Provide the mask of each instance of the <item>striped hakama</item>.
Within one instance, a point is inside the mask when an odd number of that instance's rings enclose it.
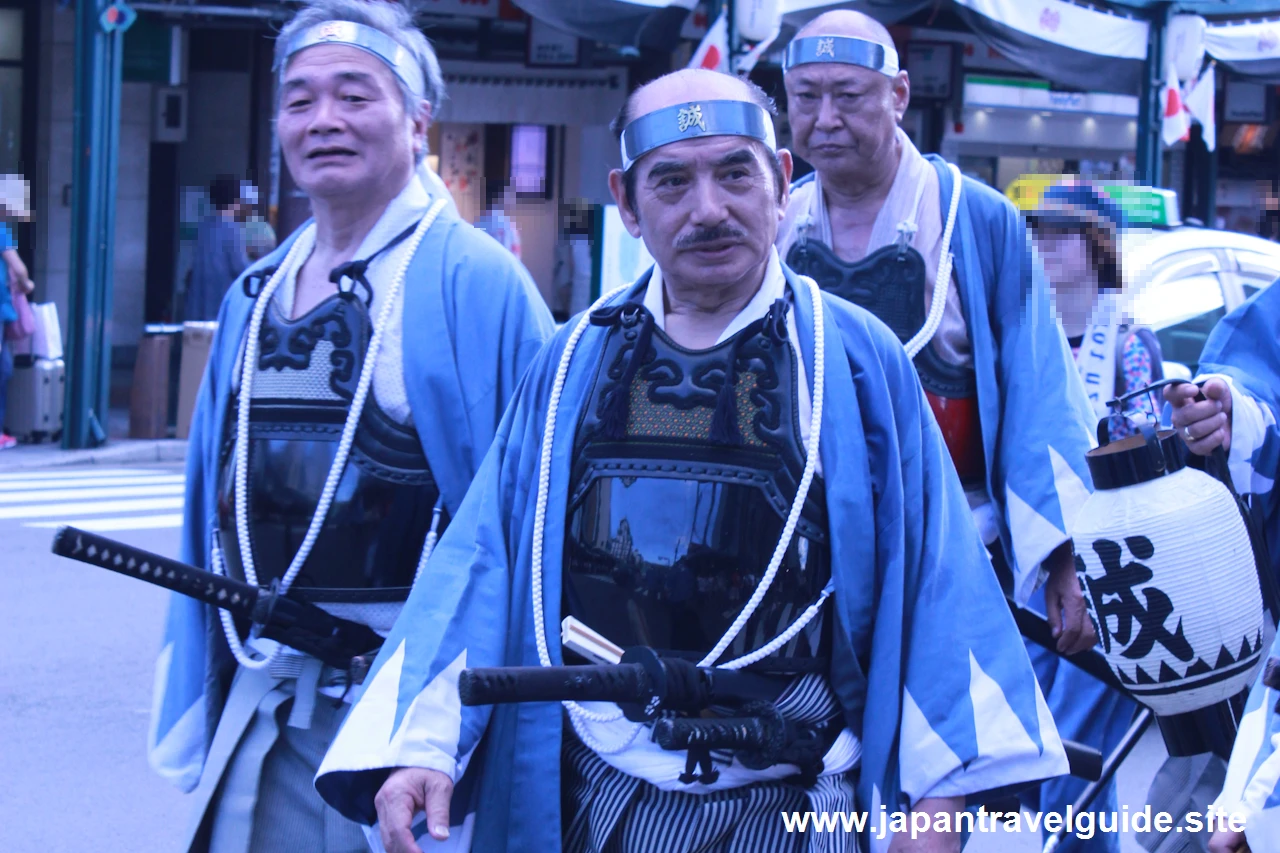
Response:
[[[787,832],[782,817],[783,812],[852,812],[855,808],[854,771],[820,777],[810,789],[788,781],[765,781],[704,794],[665,790],[611,766],[583,744],[566,718],[562,750],[562,812],[564,853],[644,853],[661,849],[665,853],[755,853],[766,850],[781,853],[858,853],[857,835],[841,832]],[[811,674],[798,677],[777,701],[778,710],[789,720],[799,723],[814,723],[840,717],[837,703],[824,677]],[[732,756],[713,752],[718,763],[727,762]]]

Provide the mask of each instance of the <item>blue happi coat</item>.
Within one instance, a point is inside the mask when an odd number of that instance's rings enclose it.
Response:
[[[1053,550],[1070,538],[1072,526],[1093,485],[1084,456],[1094,444],[1095,416],[1070,349],[1052,307],[1049,287],[1039,261],[1034,257],[1023,220],[1008,199],[980,182],[966,177],[951,248],[975,369],[989,494],[996,508],[1001,543],[1014,575],[1014,598],[1024,606],[1041,581],[1041,564]],[[939,176],[943,211],[947,209],[953,184],[952,174],[940,157],[928,155]]]
[[[974,179],[964,178],[957,220],[949,247],[954,256],[953,276],[959,294],[973,359],[986,470],[986,490],[992,502],[998,535],[1013,576],[1013,598],[1024,606],[1042,581],[1041,564],[1052,551],[1070,538],[1071,527],[1092,486],[1084,455],[1094,444],[1095,416],[1065,336],[1053,312],[1047,280],[1032,251],[1024,221],[1010,202],[999,193]],[[955,178],[944,160],[936,155],[926,155],[938,175],[941,215],[946,219]]]
[[[1262,291],[1222,320],[1208,339],[1200,361],[1201,379],[1213,374],[1228,380],[1232,387],[1232,444],[1229,456],[1232,479],[1239,491],[1252,493],[1256,508],[1265,521],[1265,530],[1274,569],[1280,554],[1280,507],[1274,485],[1280,469],[1280,430],[1277,426],[1277,414],[1280,410],[1280,287],[1273,286]],[[1249,846],[1253,853],[1280,853],[1280,715],[1277,711],[1280,691],[1263,685],[1263,670],[1251,690],[1237,736],[1219,806],[1230,813],[1238,814],[1246,823]],[[1280,658],[1280,637],[1276,638],[1267,657]]]
[[[849,726],[864,744],[857,791],[861,808],[900,808],[925,796],[955,796],[1067,772],[1062,746],[976,530],[961,487],[912,365],[895,336],[869,313],[824,294],[825,392],[820,448],[829,517],[835,616],[831,679]],[[538,665],[533,619],[531,560],[538,472],[547,408],[558,363],[575,320],[547,346],[529,370],[471,490],[417,585],[318,774],[317,790],[352,820],[375,822],[374,794],[391,767],[414,766],[436,769],[460,780],[454,794],[453,834],[447,848],[486,852],[560,850],[560,777],[562,710],[554,703],[462,708],[456,684],[463,667]],[[560,664],[561,566],[575,428],[596,372],[607,332],[590,325],[581,339],[565,381],[553,446],[544,543],[543,608],[552,661]],[[815,343],[809,281],[787,274],[808,378],[813,382]],[[641,298],[647,275],[612,302]],[[864,835],[861,850],[883,851],[889,842]],[[443,849],[426,838],[426,850]]]
[[[448,512],[454,516],[492,440],[504,410],[524,370],[554,329],[548,309],[525,270],[492,240],[446,209],[427,231],[412,260],[404,284],[403,363],[405,385],[415,427]],[[182,595],[172,596],[157,673],[149,740],[149,760],[159,773],[187,792],[197,785],[222,708],[224,683],[235,665],[213,610]],[[225,424],[232,379],[253,305],[242,286],[243,277],[232,286],[222,304],[209,361],[193,414],[186,468],[186,499],[180,559],[207,569],[214,520],[220,446]],[[280,264],[301,229],[251,268],[245,275]]]

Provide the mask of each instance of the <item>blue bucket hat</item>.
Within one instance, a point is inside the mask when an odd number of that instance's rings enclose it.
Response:
[[[1118,290],[1122,284],[1118,246],[1118,231],[1127,225],[1124,212],[1105,192],[1086,182],[1070,182],[1052,186],[1045,191],[1037,209],[1027,214],[1027,220],[1034,230],[1078,231],[1084,234],[1091,244],[1098,269],[1100,287]]]

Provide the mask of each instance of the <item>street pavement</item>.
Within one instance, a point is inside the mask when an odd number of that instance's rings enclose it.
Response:
[[[48,550],[56,525],[68,523],[95,530],[160,554],[177,555],[183,473],[179,464],[136,467],[0,471],[0,708],[0,851],[10,853],[60,853],[67,850],[175,852],[185,830],[190,808],[187,798],[149,769],[145,754],[154,663],[161,636],[167,592],[132,579],[53,556]]]
[[[177,555],[184,477],[177,463],[0,471],[0,650],[0,782],[0,853],[59,853],[66,850],[177,852],[190,816],[190,800],[150,771],[145,755],[154,661],[161,636],[167,592],[142,582],[54,556],[48,551],[55,528],[65,524],[98,531],[156,553]],[[1119,774],[1120,803],[1139,810],[1165,750],[1152,730]],[[1033,853],[1041,848],[1033,834],[975,834],[967,853]],[[1141,853],[1132,836],[1123,839],[1122,853]]]

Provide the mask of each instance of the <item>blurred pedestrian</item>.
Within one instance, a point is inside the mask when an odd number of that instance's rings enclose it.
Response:
[[[489,180],[486,187],[486,211],[476,223],[476,227],[486,232],[519,259],[521,258],[521,244],[519,228],[509,214],[514,201],[509,185],[503,180]]]
[[[1039,208],[1027,217],[1054,297],[1056,311],[1073,351],[1087,391],[1099,419],[1109,416],[1107,401],[1148,386],[1163,378],[1161,347],[1152,330],[1126,323],[1120,298],[1124,288],[1117,236],[1124,223],[1124,214],[1106,194],[1086,182],[1056,185],[1045,192]],[[1142,418],[1153,415],[1153,402],[1144,394],[1127,403],[1124,414]],[[1124,438],[1136,430],[1128,417],[1112,417],[1109,424],[1111,438]]]
[[[276,234],[270,223],[260,214],[258,205],[260,200],[258,188],[250,180],[240,184],[239,222],[241,222],[246,253],[250,261],[255,261],[271,252],[277,245]]]
[[[210,184],[210,201],[213,209],[198,226],[192,269],[186,296],[184,315],[187,321],[204,321],[216,319],[223,298],[230,285],[249,265],[242,228],[236,220],[241,202],[240,183],[231,175],[219,175]]]
[[[13,369],[13,356],[10,338],[11,324],[17,324],[20,319],[14,302],[20,294],[23,298],[32,291],[33,285],[29,278],[27,269],[17,252],[13,233],[7,224],[0,224],[0,256],[3,260],[7,273],[7,286],[0,289],[0,326],[4,326],[4,334],[0,334],[0,450],[10,449],[17,444],[16,438],[2,431],[5,423],[8,383]]]

